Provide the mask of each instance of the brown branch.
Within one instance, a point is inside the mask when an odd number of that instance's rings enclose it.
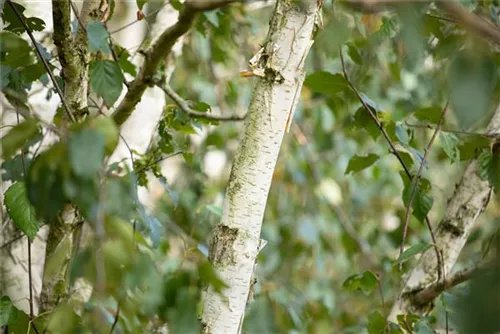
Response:
[[[244,116],[232,115],[224,116],[220,116],[209,114],[205,112],[201,112],[193,109],[189,106],[189,102],[185,100],[174,91],[168,84],[164,83],[163,84],[158,82],[157,85],[163,90],[165,94],[173,100],[182,111],[186,113],[190,116],[195,117],[202,118],[210,120],[229,121],[237,121],[245,119],[246,115]]]
[[[143,67],[140,70],[136,78],[131,84],[127,93],[113,114],[113,118],[118,126],[122,125],[129,117],[141,99],[147,87],[153,83],[153,78],[159,65],[170,53],[173,46],[177,40],[189,30],[201,11],[218,8],[236,2],[233,0],[212,0],[208,1],[192,0],[185,3],[184,8],[175,24],[162,33],[154,45],[145,52],[145,58]]]
[[[471,279],[475,276],[479,274],[491,266],[491,264],[476,267],[468,268],[457,272],[444,280],[436,282],[433,284],[417,292],[413,297],[417,304],[422,305],[426,305],[430,303],[434,300],[443,292]]]
[[[384,128],[382,124],[376,115],[372,111],[366,103],[356,88],[349,79],[345,65],[341,47],[339,47],[339,52],[343,73],[346,80],[349,86],[355,93],[359,100],[362,104],[365,110],[378,127],[390,147],[390,152],[397,158],[404,170],[409,179],[412,180],[413,176],[396,149],[390,138]],[[438,268],[438,280],[440,280],[442,275],[442,267],[441,254],[436,241],[435,235],[429,219],[426,215],[425,222],[428,228],[434,247],[436,253]]]
[[[359,92],[352,83],[348,77],[343,56],[341,46],[339,52],[343,73],[346,80],[349,86],[354,92],[366,111],[377,126],[380,131],[390,147],[390,153],[394,154],[399,161],[405,172],[407,176],[411,179],[412,177],[411,173],[409,169],[404,162],[402,158],[399,154],[386,131],[377,116],[373,112],[369,106],[368,106]]]
[[[116,311],[114,320],[110,330],[110,334],[112,334],[115,328],[118,323],[120,314],[120,302],[118,302]],[[135,238],[134,241],[135,243]]]
[[[445,114],[448,108],[449,97],[441,113],[441,115],[435,130],[427,146],[424,151],[424,155],[417,173],[414,179],[412,180],[413,184],[411,193],[406,209],[405,219],[403,227],[403,235],[400,250],[400,257],[403,252],[407,233],[407,232],[411,211],[411,207],[416,194],[418,186],[428,154],[442,125],[443,123]]]
[[[456,20],[457,24],[461,26],[465,29],[479,36],[487,39],[499,46],[500,46],[500,28],[492,23],[488,22],[486,19],[474,14],[468,12],[464,8],[457,4],[452,1],[440,1],[436,2],[438,6],[448,13],[452,18]]]

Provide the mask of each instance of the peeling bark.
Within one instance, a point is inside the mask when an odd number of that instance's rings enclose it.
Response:
[[[444,277],[448,277],[461,251],[465,244],[478,217],[486,207],[490,198],[491,190],[488,182],[483,180],[478,176],[477,161],[474,160],[468,164],[460,181],[457,185],[454,193],[449,200],[445,214],[438,227],[435,234],[437,244],[443,256]],[[436,283],[438,278],[437,257],[432,247],[422,255],[417,265],[411,272],[400,295],[394,305],[389,317],[390,321],[397,322],[397,315],[411,313],[419,315],[428,314],[434,307],[432,301],[426,304],[421,304],[416,296],[418,292]],[[487,130],[487,134],[500,134],[500,106],[491,120]]]
[[[233,164],[224,202],[222,219],[213,231],[210,244],[210,259],[221,277],[229,287],[219,294],[209,287],[206,292],[202,317],[203,333],[240,333],[249,294],[256,256],[261,248],[260,234],[265,207],[272,177],[283,137],[298,100],[304,78],[304,62],[312,44],[321,2],[309,1],[302,5],[288,0],[279,0],[276,5],[266,42],[263,48],[251,61],[252,72],[261,77],[254,90],[242,138]]]

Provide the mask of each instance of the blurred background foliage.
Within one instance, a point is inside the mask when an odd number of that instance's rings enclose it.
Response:
[[[454,91],[442,128],[440,135],[429,153],[414,208],[406,241],[407,247],[431,244],[429,232],[422,220],[428,212],[432,227],[437,225],[466,163],[491,143],[480,135],[500,100],[500,51],[483,40],[468,34],[429,2],[409,4],[378,12],[364,12],[346,4],[326,0],[324,5],[322,25],[306,64],[308,74],[290,132],[285,136],[268,200],[262,234],[267,243],[259,257],[254,298],[245,317],[245,333],[402,333],[402,327],[386,326],[385,319],[402,287],[402,275],[414,266],[417,257],[408,255],[400,272],[397,266],[405,212],[403,192],[408,183],[402,168],[343,75],[339,52],[343,53],[348,78],[380,121],[411,171],[415,173],[450,93]],[[108,168],[105,217],[106,240],[94,236],[85,242],[71,264],[71,281],[83,276],[95,285],[99,281],[95,263],[97,243],[105,259],[105,284],[83,305],[69,297],[51,314],[38,316],[34,322],[58,332],[79,332],[115,323],[120,332],[141,332],[166,320],[171,333],[197,333],[201,290],[207,282],[223,288],[207,261],[207,241],[211,228],[219,219],[230,167],[242,127],[242,122],[209,122],[188,116],[169,99],[149,153],[134,162],[134,170],[119,178]],[[204,13],[185,40],[182,56],[177,58],[171,84],[176,92],[200,110],[219,108],[225,114],[245,114],[255,79],[238,76],[265,39],[273,6],[269,3],[263,6],[235,6]],[[485,312],[484,296],[490,295],[499,281],[493,274],[482,276],[483,282],[462,285],[441,295],[430,318],[415,319],[414,333],[433,333],[432,328],[446,328],[445,310],[451,314],[450,327],[476,334],[479,318],[487,333],[498,331],[498,300],[492,300]],[[482,214],[455,268],[459,269],[481,261],[486,248],[494,252],[498,238],[498,199],[494,195],[487,210]],[[34,79],[26,77],[23,63],[9,62],[8,53],[3,56],[2,87],[24,94],[35,79],[48,83],[43,71]],[[71,180],[80,192],[71,197],[84,211],[91,225],[99,221],[92,212],[96,183],[76,178]],[[13,333],[29,330],[25,313],[13,309],[8,298],[2,297],[0,325],[8,324]],[[461,1],[468,10],[482,13],[494,24],[499,24],[499,1]],[[7,158],[2,164],[4,180],[23,181],[19,155]],[[147,185],[155,195],[146,208],[137,201],[137,187]],[[84,134],[74,131],[84,139],[73,141],[68,150],[81,150],[90,145]],[[55,149],[43,153],[49,160],[71,165]],[[474,303],[477,314],[467,317],[463,312]],[[144,6],[145,15],[155,10],[156,2]],[[120,61],[121,71],[131,72],[128,63]],[[125,11],[117,5],[112,21]],[[27,192],[48,190],[42,185]],[[78,162],[89,158],[75,156]]]

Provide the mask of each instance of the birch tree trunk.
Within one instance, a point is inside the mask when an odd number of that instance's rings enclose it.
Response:
[[[287,0],[278,0],[270,24],[270,29],[264,46],[250,62],[255,74],[261,76],[254,89],[242,138],[232,168],[220,223],[215,226],[211,237],[209,258],[221,277],[229,287],[220,294],[208,287],[206,292],[202,317],[203,333],[240,333],[251,284],[256,257],[261,247],[260,232],[268,194],[272,177],[283,137],[299,98],[304,77],[304,61],[313,43],[313,37],[322,1],[309,1],[299,2]]]
[[[478,175],[477,161],[475,160],[468,164],[460,181],[457,185],[454,193],[450,199],[444,216],[435,232],[436,241],[439,248],[442,252],[444,277],[448,277],[461,251],[465,244],[478,217],[488,204],[491,190],[488,182],[481,179]],[[411,272],[407,279],[400,295],[396,301],[389,316],[390,321],[396,322],[397,315],[411,313],[419,315],[425,315],[433,309],[433,300],[421,300],[418,296],[418,292],[438,282],[438,267],[436,255],[434,248],[430,248],[421,257],[417,265]],[[487,133],[491,135],[500,133],[500,105],[488,125]]]

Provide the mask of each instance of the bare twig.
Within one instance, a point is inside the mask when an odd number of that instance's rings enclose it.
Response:
[[[120,302],[118,302],[116,311],[114,321],[110,330],[110,334],[112,334],[118,322],[120,313]],[[134,241],[135,243],[135,238]]]
[[[411,212],[411,207],[416,194],[418,186],[428,154],[442,125],[443,123],[445,114],[448,108],[449,97],[441,113],[441,115],[435,130],[427,146],[424,151],[424,155],[417,173],[413,181],[411,194],[409,200],[407,204],[404,224],[403,227],[403,233],[402,240],[400,248],[400,257],[404,250],[404,246]],[[400,262],[400,267],[402,264]]]
[[[64,108],[68,116],[71,121],[75,122],[76,120],[71,111],[71,110],[67,104],[62,91],[57,82],[45,58],[44,58],[34,37],[31,30],[22,17],[15,6],[12,4],[12,0],[8,0],[7,2],[26,31],[36,51],[39,58],[42,62],[47,73],[51,79],[56,90],[60,98]]]
[[[150,13],[141,20],[135,20],[117,29],[110,32],[108,33],[111,35],[112,35],[121,31],[143,20],[151,17],[158,13],[164,7],[169,4],[169,1],[165,1],[159,8]]]
[[[164,83],[158,83],[158,86],[163,90],[165,94],[173,100],[182,111],[186,113],[190,116],[211,120],[228,121],[237,121],[245,119],[245,116],[231,115],[226,116],[218,115],[214,115],[203,112],[197,111],[193,109],[189,106],[189,103],[176,93],[168,84]]]

